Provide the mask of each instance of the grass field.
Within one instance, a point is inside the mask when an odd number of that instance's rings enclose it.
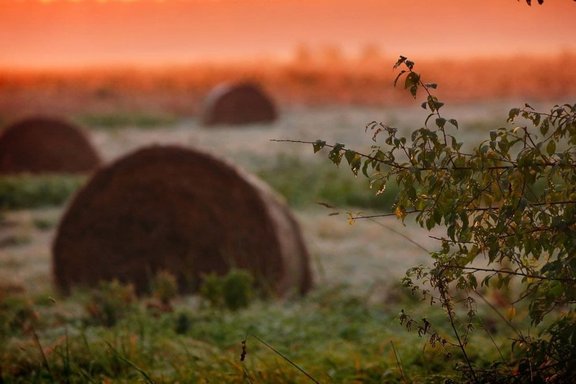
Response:
[[[126,287],[110,284],[94,291],[77,291],[68,297],[60,296],[52,287],[50,245],[71,192],[85,181],[63,177],[0,179],[0,194],[4,208],[0,231],[0,381],[8,383],[50,382],[247,383],[379,383],[442,382],[446,379],[462,380],[462,371],[454,363],[455,349],[432,348],[415,332],[409,332],[400,325],[399,314],[404,309],[417,318],[427,317],[444,335],[450,332],[442,313],[415,299],[399,283],[406,268],[429,261],[424,249],[433,250],[438,244],[410,221],[404,226],[394,218],[348,223],[346,212],[380,212],[388,210],[394,198],[394,189],[376,199],[367,191],[367,182],[329,164],[325,158],[313,155],[311,145],[274,142],[270,139],[325,140],[364,150],[373,143],[363,129],[371,120],[386,121],[404,131],[419,127],[426,111],[413,107],[297,107],[285,109],[280,120],[270,126],[231,127],[211,130],[200,127],[194,117],[174,117],[149,120],[121,115],[95,115],[84,121],[90,138],[108,163],[140,147],[153,144],[176,144],[201,148],[214,153],[259,175],[287,199],[299,220],[310,251],[316,288],[306,298],[286,300],[253,300],[249,307],[236,311],[211,305],[199,295],[173,298],[168,309],[158,304],[157,296],[135,298]],[[478,332],[470,342],[470,355],[479,370],[496,361],[504,361],[511,351],[499,349],[512,334],[497,313],[479,304]],[[466,140],[477,140],[504,123],[509,103],[487,102],[446,108],[446,114],[458,119]],[[525,311],[519,307],[514,322],[526,323]],[[241,361],[244,340],[246,357]],[[318,202],[338,207],[328,209]]]
[[[0,69],[0,124],[32,112],[64,116],[82,125],[107,164],[145,145],[175,144],[207,150],[261,177],[286,199],[299,220],[310,253],[315,288],[306,298],[275,300],[251,297],[250,306],[237,310],[214,304],[207,295],[193,295],[160,300],[167,293],[158,288],[146,297],[135,297],[129,287],[110,283],[93,290],[78,290],[65,297],[54,290],[51,273],[51,244],[68,200],[87,178],[60,175],[0,177],[0,382],[13,383],[222,383],[429,383],[460,382],[469,380],[456,348],[438,345],[434,348],[415,330],[409,332],[399,322],[403,309],[417,320],[427,319],[440,334],[449,337],[452,333],[443,313],[412,296],[399,282],[408,267],[430,262],[428,254],[439,244],[408,219],[405,226],[392,217],[348,223],[347,213],[389,213],[396,194],[392,185],[383,195],[374,196],[366,180],[329,163],[324,154],[313,155],[312,146],[271,140],[324,140],[367,152],[373,143],[365,128],[370,121],[383,121],[406,133],[421,126],[427,114],[400,89],[392,88],[394,59],[371,57],[362,62],[300,62],[257,65],[207,67],[202,65],[144,71],[131,69],[28,72]],[[551,57],[490,59],[417,63],[426,80],[438,82],[444,117],[458,119],[461,128],[455,135],[474,144],[488,136],[488,131],[504,125],[508,110],[529,101],[539,110],[558,102],[571,102],[576,94],[576,55],[567,53]],[[270,125],[205,129],[197,122],[202,98],[213,85],[228,79],[253,79],[260,82],[277,100],[282,118]],[[526,309],[518,305],[513,316],[501,292],[489,290],[482,293],[492,308],[479,298],[475,335],[468,341],[468,353],[478,372],[505,364],[519,350],[509,350],[509,340],[516,335],[509,323],[537,334],[527,323]]]

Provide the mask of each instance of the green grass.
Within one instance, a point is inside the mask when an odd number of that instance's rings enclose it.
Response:
[[[143,298],[117,307],[121,314],[113,325],[94,322],[87,308],[93,293],[80,291],[67,298],[50,299],[49,295],[33,298],[5,294],[0,306],[0,381],[6,383],[99,382],[200,383],[207,382],[230,383],[312,383],[308,375],[321,383],[439,383],[448,378],[459,378],[453,362],[442,350],[424,346],[425,340],[413,332],[408,332],[399,325],[398,314],[401,308],[410,308],[418,316],[423,315],[423,307],[408,298],[393,302],[374,302],[365,295],[353,293],[344,286],[319,288],[305,298],[285,301],[255,301],[247,308],[235,311],[219,309],[197,302],[198,298],[188,297],[175,301],[170,311],[159,311],[150,306],[150,298]],[[473,358],[478,365],[495,358],[496,352],[486,337],[479,334],[470,347]],[[427,313],[432,322],[442,318],[441,313]],[[241,362],[242,340],[246,340],[245,359]]]
[[[273,188],[285,197],[290,205],[299,207],[317,203],[325,203],[337,207],[351,207],[373,209],[385,211],[390,211],[396,195],[396,188],[391,186],[382,194],[376,196],[375,191],[370,189],[368,180],[363,176],[355,177],[350,170],[344,166],[338,167],[323,158],[316,161],[306,161],[296,157],[280,156],[269,165],[260,169],[257,174]]]
[[[174,124],[178,119],[174,116],[163,114],[126,113],[115,113],[111,114],[88,114],[80,116],[76,119],[80,124],[89,128],[100,129],[118,129],[128,127],[132,128],[149,129],[165,127],[168,127]]]
[[[256,173],[275,190],[285,197],[290,205],[296,207],[302,207],[320,202],[343,208],[352,207],[390,211],[396,194],[395,188],[391,187],[384,193],[378,196],[368,188],[368,180],[362,176],[356,177],[348,170],[344,168],[337,168],[333,164],[322,161],[305,161],[295,157],[280,157],[268,166],[260,169]],[[61,206],[87,179],[83,176],[61,175],[22,175],[0,177],[0,209],[30,209],[55,206]]]
[[[59,206],[66,202],[69,198],[86,180],[86,176],[62,175],[18,175],[16,176],[4,176],[0,177],[0,210],[25,209]]]

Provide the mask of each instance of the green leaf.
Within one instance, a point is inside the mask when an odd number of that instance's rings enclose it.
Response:
[[[540,126],[540,131],[542,135],[546,135],[548,133],[550,125],[549,126],[550,122],[548,118],[545,118]]]
[[[408,59],[406,58],[408,57],[400,56],[396,63],[394,64],[393,68],[395,69],[397,68]]]
[[[546,147],[546,152],[547,150],[548,155],[551,155],[550,156],[554,154],[556,150],[556,143],[554,140],[550,140]]]
[[[334,164],[339,165],[341,161],[343,155],[342,151],[344,147],[344,144],[337,143],[330,152],[328,157]]]
[[[346,150],[344,154],[344,156],[349,164],[352,162],[356,154],[354,151],[350,150]]]
[[[317,141],[313,143],[313,147],[314,153],[316,153],[322,149],[326,144],[326,142],[322,140],[317,140]]]
[[[368,168],[370,163],[367,159],[364,163],[364,165],[362,167],[362,173],[363,173],[365,177],[369,177],[368,170]]]
[[[510,122],[514,121],[516,117],[520,114],[520,109],[518,108],[514,108],[509,111],[509,112],[507,121]]]
[[[430,119],[431,118],[434,116],[436,116],[436,114],[432,113],[430,113],[425,120],[425,126],[427,126],[428,122]],[[414,141],[414,138],[413,139]]]
[[[436,125],[440,128],[444,128],[445,124],[447,120],[444,118],[437,118],[436,121]]]
[[[415,72],[410,72],[406,77],[404,85],[405,89],[409,89],[410,93],[415,97],[417,92],[418,84],[419,86],[420,76]]]
[[[354,151],[350,150],[346,150],[344,154],[345,157],[352,171],[355,175],[357,175],[361,165],[361,158],[359,154]]]
[[[397,83],[400,78],[403,74],[407,72],[406,70],[402,70],[396,77],[394,81],[394,87],[398,86],[397,85]]]
[[[448,121],[454,126],[458,129],[459,128],[458,123],[459,122],[455,119],[449,119]]]
[[[445,104],[441,102],[440,102],[437,97],[429,95],[427,99],[428,106],[429,106],[432,112],[437,111]]]
[[[455,226],[453,225],[449,225],[447,229],[447,234],[448,236],[451,240],[455,240]]]

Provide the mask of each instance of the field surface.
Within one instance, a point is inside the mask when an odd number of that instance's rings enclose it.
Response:
[[[350,148],[367,151],[373,143],[364,126],[372,121],[383,121],[407,133],[422,126],[427,112],[416,106],[292,106],[281,109],[281,118],[275,124],[209,129],[200,126],[196,117],[175,115],[143,124],[141,111],[137,118],[113,119],[114,113],[74,117],[86,128],[89,137],[107,164],[145,145],[176,144],[212,152],[284,189],[278,191],[291,205],[300,223],[310,252],[316,290],[304,300],[292,302],[255,302],[249,308],[237,312],[208,307],[197,297],[174,298],[172,311],[153,313],[154,304],[130,300],[125,314],[115,306],[112,325],[101,320],[94,311],[95,294],[80,292],[68,298],[59,296],[52,286],[50,247],[66,204],[34,209],[10,209],[5,212],[0,232],[0,293],[5,303],[0,311],[5,323],[0,350],[0,381],[11,382],[131,382],[309,382],[308,373],[320,382],[434,382],[434,373],[457,374],[442,351],[426,350],[423,340],[399,327],[398,311],[415,304],[398,284],[407,267],[430,261],[424,249],[434,250],[438,243],[409,220],[403,225],[394,216],[348,223],[347,213],[375,213],[384,211],[352,204],[338,205],[339,200],[326,201],[324,196],[299,195],[311,185],[297,175],[318,169],[318,180],[328,168],[333,178],[346,177],[363,189],[367,189],[367,181],[361,177],[354,179],[344,165],[335,172],[324,155],[314,155],[310,145],[272,140],[312,141],[320,138],[330,143],[344,143]],[[521,103],[492,101],[444,107],[445,116],[459,120],[461,129],[454,134],[463,140],[476,143],[486,138],[489,131],[504,125],[508,109]],[[481,353],[487,359],[498,351],[482,336],[474,352],[479,365],[483,364]],[[246,362],[239,361],[242,340],[248,340],[249,350]],[[546,108],[554,102],[538,102],[533,106]],[[294,366],[306,366],[306,374]],[[343,188],[334,194],[347,194]]]
[[[107,164],[141,147],[151,145],[182,145],[210,152],[253,173],[257,174],[275,167],[287,159],[295,163],[285,176],[288,180],[300,171],[304,174],[307,166],[319,166],[319,172],[325,171],[324,165],[328,163],[325,155],[313,154],[311,145],[287,142],[278,142],[273,140],[313,141],[319,139],[332,143],[345,143],[347,147],[367,152],[374,143],[369,132],[365,132],[365,126],[372,121],[383,121],[407,133],[420,127],[427,112],[417,107],[323,107],[311,108],[299,107],[283,111],[280,120],[270,125],[256,125],[241,127],[204,128],[194,118],[182,119],[148,128],[143,128],[134,123],[110,128],[103,125],[92,125],[87,134]],[[398,277],[408,267],[419,263],[428,257],[422,249],[408,242],[402,234],[433,251],[435,244],[424,231],[409,222],[404,225],[393,217],[382,218],[377,221],[358,221],[351,225],[346,218],[346,212],[367,213],[366,208],[343,206],[330,209],[316,203],[328,203],[318,196],[309,196],[294,208],[306,235],[309,246],[317,264],[315,274],[317,282],[326,281],[365,286],[377,279],[387,281],[393,276]],[[8,212],[3,230],[5,239],[1,255],[3,281],[23,284],[29,289],[50,289],[50,243],[65,206],[54,208]],[[462,129],[454,133],[468,142],[478,142],[486,138],[490,130],[504,125],[508,109],[515,105],[511,102],[503,103],[491,102],[479,104],[448,107],[446,111],[459,120]],[[364,178],[360,177],[355,181],[361,189],[368,185]],[[351,172],[343,166],[337,170],[337,174],[348,176]],[[538,103],[537,107],[547,107],[552,103]],[[305,189],[306,185],[295,185],[294,189]],[[39,222],[48,224],[38,228]],[[330,215],[338,211],[342,215]]]

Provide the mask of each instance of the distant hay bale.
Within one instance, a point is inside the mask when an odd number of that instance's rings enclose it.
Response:
[[[46,117],[31,117],[16,122],[8,126],[0,132],[0,174],[35,173],[80,173],[90,171],[98,167],[100,163],[100,159],[93,147],[80,129],[71,123],[61,119]]]
[[[308,254],[297,223],[288,209],[267,186],[253,177],[215,157],[198,151],[174,146],[151,146],[133,153],[100,170],[76,196],[61,221],[53,247],[53,269],[57,286],[66,293],[73,286],[95,286],[99,281],[116,279],[134,284],[139,293],[147,292],[154,275],[162,270],[176,275],[180,292],[193,292],[198,288],[203,275],[212,272],[223,275],[233,267],[250,270],[261,287],[279,295],[294,293],[305,293],[311,286]]]
[[[201,119],[204,126],[224,125],[239,125],[255,123],[270,123],[276,120],[278,116],[277,109],[270,97],[257,85],[249,83],[242,83],[238,84],[222,84],[214,88],[205,99]]]

